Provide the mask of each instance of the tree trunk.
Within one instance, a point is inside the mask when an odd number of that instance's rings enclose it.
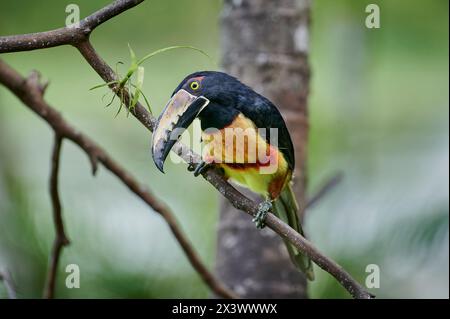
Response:
[[[310,0],[225,0],[222,15],[222,36],[223,66],[225,70],[270,99],[281,111],[286,121],[294,144],[296,160],[295,175],[295,192],[300,205],[304,207],[306,183],[306,159],[308,124],[307,117],[307,102],[309,77],[309,68],[307,60],[308,46]],[[257,230],[248,215],[237,212],[227,200],[221,202],[221,210],[218,234],[218,244],[216,272],[222,280],[244,298],[306,298],[306,281],[304,276],[293,267],[281,239],[268,229]],[[303,207],[298,214],[303,215]]]

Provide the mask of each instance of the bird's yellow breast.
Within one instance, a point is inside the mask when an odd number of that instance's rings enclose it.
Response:
[[[213,129],[205,130],[202,134],[202,139],[205,144],[202,155],[204,161],[208,163],[213,163],[218,165],[223,168],[227,177],[259,194],[275,199],[290,179],[291,175],[288,165],[282,153],[274,146],[267,143],[266,139],[261,136],[261,131],[258,130],[252,121],[240,113],[231,124],[221,130]]]

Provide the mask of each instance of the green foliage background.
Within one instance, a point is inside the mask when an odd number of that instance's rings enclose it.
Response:
[[[311,131],[309,151],[310,191],[315,191],[324,179],[338,171],[345,173],[343,183],[308,214],[306,227],[314,243],[364,283],[366,264],[378,264],[381,270],[381,287],[373,292],[383,298],[448,297],[449,134],[448,49],[448,1],[337,1],[315,0],[313,5],[311,45],[312,82],[310,103]],[[152,212],[102,168],[93,179],[87,158],[68,141],[63,147],[61,179],[61,191],[67,228],[72,244],[63,254],[57,292],[57,297],[124,297],[161,298],[207,297],[209,292],[189,264],[161,218]],[[71,46],[44,50],[4,55],[0,57],[25,74],[36,68],[51,82],[45,97],[75,126],[91,135],[136,176],[171,206],[189,237],[210,267],[214,264],[218,196],[205,181],[193,178],[184,165],[169,165],[165,176],[159,173],[150,159],[150,134],[132,118],[123,114],[114,119],[115,107],[105,108],[108,98],[101,99],[106,90],[88,91],[100,79]],[[48,127],[0,86],[0,267],[9,268],[17,284],[19,297],[39,297],[44,281],[48,255],[54,235],[47,186],[52,135]],[[197,0],[148,1],[99,27],[92,36],[92,43],[111,66],[122,60],[128,65],[128,42],[140,57],[154,50],[171,45],[192,45],[205,50],[217,61],[216,65],[194,51],[176,50],[157,56],[147,63],[143,90],[150,99],[155,113],[159,113],[174,88],[186,74],[201,69],[216,69],[220,62],[219,20],[221,1]],[[66,4],[78,3],[83,18],[109,1],[41,1],[20,0],[0,2],[0,35],[35,32],[64,25]],[[318,279],[308,287],[313,298],[347,298],[347,293],[327,274],[319,272]],[[64,264],[77,263],[81,270],[81,289],[67,290],[64,285]],[[371,30],[364,27],[365,5],[376,2],[381,7],[381,29]],[[0,297],[6,296],[0,284]]]

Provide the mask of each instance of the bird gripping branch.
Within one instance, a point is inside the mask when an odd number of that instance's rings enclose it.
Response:
[[[158,120],[153,136],[152,153],[154,162],[162,173],[164,163],[171,149],[180,137],[180,130],[186,129],[196,118],[200,119],[202,131],[202,140],[205,145],[202,156],[202,162],[197,164],[194,174],[199,175],[210,166],[220,167],[226,177],[264,197],[265,201],[260,204],[258,213],[253,217],[257,227],[263,228],[266,214],[271,211],[298,232],[303,235],[298,215],[298,205],[292,190],[292,178],[295,165],[294,149],[288,129],[278,109],[273,103],[233,77],[222,72],[202,71],[187,76],[177,87]],[[292,261],[297,268],[304,272],[311,281],[315,278],[311,261],[289,242],[284,241]]]

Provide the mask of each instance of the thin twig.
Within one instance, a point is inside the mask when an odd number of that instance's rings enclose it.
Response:
[[[166,205],[155,197],[151,192],[142,185],[124,168],[117,162],[103,149],[90,138],[74,128],[54,109],[44,101],[37,76],[31,76],[27,79],[24,78],[0,59],[0,82],[9,89],[26,105],[39,116],[45,120],[52,128],[59,137],[68,139],[76,144],[88,155],[89,159],[93,165],[99,162],[110,171],[126,185],[130,190],[164,218],[170,229],[186,255],[190,263],[210,289],[216,294],[224,298],[238,298],[238,296],[231,291],[211,273],[201,260],[198,254],[182,230],[176,219],[176,217]]]
[[[72,28],[69,32],[63,28],[64,32],[60,39],[52,41],[52,37],[60,37],[51,31],[30,35],[24,35],[27,39],[38,38],[41,42],[41,46],[31,44],[25,45],[21,36],[0,37],[0,52],[12,52],[36,49],[61,45],[71,45],[76,46],[85,59],[102,78],[106,82],[117,80],[114,72],[96,52],[88,40],[92,29],[81,30],[81,28]],[[335,277],[355,298],[371,298],[372,296],[346,272],[333,261],[322,254],[303,237],[272,214],[268,214],[266,225],[284,238],[291,242],[301,251],[310,257],[315,263]],[[258,204],[244,196],[225,180],[221,174],[216,169],[210,169],[203,173],[203,177],[209,182],[237,208],[253,216],[258,212]],[[136,5],[143,1],[119,0],[87,17],[85,20],[93,19],[106,16],[110,18]],[[152,131],[156,120],[139,102],[130,112],[147,128]],[[181,143],[176,143],[172,150],[190,164],[200,162],[200,156]],[[125,96],[125,105],[130,105],[129,100],[130,95],[125,88],[119,88],[111,83],[110,88],[119,96]],[[49,45],[42,44],[43,40],[51,41]],[[66,37],[66,31],[70,33],[72,37]],[[19,94],[18,96],[26,103]]]
[[[62,208],[58,188],[58,178],[60,163],[60,156],[63,137],[56,132],[55,135],[51,161],[51,170],[49,184],[49,188],[53,210],[53,219],[56,233],[50,257],[49,267],[43,296],[47,299],[53,299],[55,294],[56,279],[58,266],[63,247],[70,243],[65,232],[63,219],[62,216]]]
[[[307,203],[305,209],[308,209],[314,206],[319,202],[321,201],[323,197],[329,193],[332,190],[341,182],[343,178],[343,172],[339,172],[333,176],[322,185],[316,193],[307,200]]]
[[[3,283],[6,289],[7,294],[9,299],[17,299],[17,295],[12,278],[7,270],[0,270],[0,282],[4,282]]]

